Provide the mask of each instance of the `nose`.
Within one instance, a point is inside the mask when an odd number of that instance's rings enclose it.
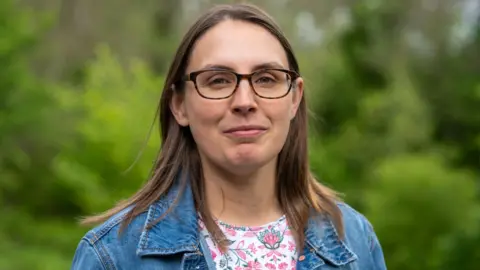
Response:
[[[244,79],[239,82],[238,87],[235,92],[232,98],[232,103],[231,107],[233,113],[240,114],[246,114],[254,112],[257,110],[257,105],[254,92],[248,80]]]

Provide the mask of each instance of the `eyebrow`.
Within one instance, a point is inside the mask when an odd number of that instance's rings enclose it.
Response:
[[[252,71],[254,71],[264,69],[271,69],[269,68],[278,69],[287,69],[282,65],[276,62],[265,62],[267,63],[263,63],[255,65],[252,69]],[[224,70],[235,71],[235,69],[231,67],[226,65],[214,64],[207,64],[201,69],[220,69]]]

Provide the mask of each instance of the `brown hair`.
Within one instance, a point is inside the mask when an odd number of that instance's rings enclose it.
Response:
[[[124,229],[135,217],[148,209],[148,207],[169,191],[173,184],[179,181],[180,185],[180,193],[185,190],[187,179],[189,179],[196,207],[207,227],[220,245],[225,248],[224,241],[225,237],[214,221],[205,203],[204,180],[198,152],[191,133],[188,127],[182,127],[175,120],[169,106],[173,95],[173,86],[184,75],[194,43],[210,28],[227,19],[244,21],[258,25],[267,30],[277,38],[285,50],[290,68],[300,74],[298,64],[290,44],[280,29],[271,17],[260,9],[252,5],[244,4],[217,5],[198,19],[183,38],[168,72],[159,106],[159,116],[162,140],[162,145],[153,170],[151,178],[139,191],[130,198],[104,213],[84,219],[82,224],[96,224],[104,221],[127,207],[132,207],[123,220],[121,228]],[[319,213],[329,215],[342,238],[344,234],[341,213],[336,203],[337,199],[336,193],[318,182],[309,170],[307,139],[307,106],[304,98],[302,97],[297,114],[292,120],[288,136],[284,146],[279,154],[277,166],[277,172],[278,184],[276,192],[281,206],[284,211],[296,237],[299,247],[303,247],[305,237],[304,232],[312,209]],[[178,194],[177,199],[182,195]]]

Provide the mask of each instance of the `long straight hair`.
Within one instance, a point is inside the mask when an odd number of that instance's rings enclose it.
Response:
[[[189,181],[195,205],[208,230],[222,249],[226,248],[226,238],[214,220],[205,202],[205,193],[203,173],[197,148],[189,128],[181,126],[177,123],[170,109],[170,103],[173,97],[174,91],[183,91],[182,86],[175,85],[185,73],[193,45],[204,33],[214,26],[225,20],[235,20],[247,22],[261,26],[275,36],[285,50],[290,68],[300,74],[299,66],[290,44],[280,28],[270,16],[258,7],[248,4],[217,5],[200,17],[191,27],[182,40],[167,75],[159,105],[159,118],[161,130],[162,145],[154,166],[151,177],[147,183],[130,198],[118,204],[111,209],[101,214],[84,218],[83,224],[97,224],[105,221],[127,207],[131,207],[121,224],[121,231],[137,216],[145,211],[156,201],[170,190],[175,183],[179,183],[180,191],[172,206],[157,220],[152,223],[150,227],[161,220],[174,206]],[[305,237],[305,230],[312,210],[318,213],[327,215],[333,222],[339,234],[343,239],[344,232],[342,219],[340,210],[337,205],[337,194],[317,181],[309,169],[307,138],[307,109],[305,98],[302,97],[296,116],[292,120],[286,142],[278,157],[277,168],[277,181],[276,194],[294,234],[299,248],[303,248]]]

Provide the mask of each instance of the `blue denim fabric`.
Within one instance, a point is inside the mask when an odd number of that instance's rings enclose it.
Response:
[[[167,196],[150,206],[148,210],[136,217],[123,233],[119,234],[120,223],[129,209],[122,211],[101,225],[91,230],[81,239],[74,256],[71,269],[77,270],[104,269],[137,269],[141,270],[154,269],[170,270],[187,269],[215,269],[211,256],[205,241],[198,232],[197,217],[192,195],[189,189],[183,194],[176,207],[165,218],[148,230],[145,226],[160,217],[169,207],[178,191],[175,187]],[[312,215],[306,230],[306,240],[303,252],[299,254],[297,269],[320,270],[336,269],[351,270],[381,270],[386,268],[381,247],[372,227],[365,217],[344,203],[338,203],[343,215],[346,236],[344,240],[340,240],[335,228],[330,220],[318,215]]]

